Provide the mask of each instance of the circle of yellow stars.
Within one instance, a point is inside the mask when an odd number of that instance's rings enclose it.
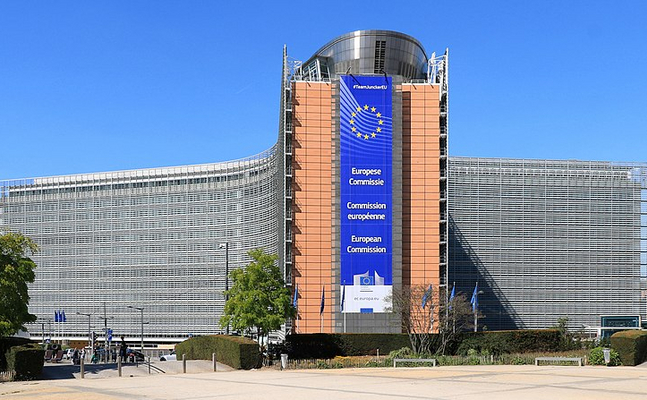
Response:
[[[367,105],[362,106],[364,107],[358,106],[355,111],[351,113],[351,118],[349,122],[351,126],[351,130],[356,136],[358,138],[366,140],[369,140],[369,138],[376,138],[378,133],[382,132],[382,126],[384,122],[381,118],[382,114],[377,111],[376,107],[370,107]],[[375,131],[369,134],[365,133],[363,134],[356,129],[355,122],[355,118],[358,113],[369,111],[369,109],[371,113],[375,113],[375,115],[378,119],[378,126]]]

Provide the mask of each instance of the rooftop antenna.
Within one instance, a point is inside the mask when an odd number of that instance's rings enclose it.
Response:
[[[381,70],[379,71],[383,73],[385,78],[385,82],[389,83],[388,82],[388,77],[385,71],[383,70],[385,69],[380,69]]]

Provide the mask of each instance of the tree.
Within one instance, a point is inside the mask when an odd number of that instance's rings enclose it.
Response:
[[[37,266],[29,257],[37,251],[38,247],[31,239],[18,233],[4,231],[0,236],[0,336],[7,336],[12,335],[25,328],[23,324],[36,321],[36,316],[28,312],[29,297],[27,284],[33,282],[35,278],[34,270]]]
[[[231,324],[232,328],[241,331],[248,332],[256,328],[260,339],[273,330],[277,330],[286,320],[295,316],[295,310],[291,302],[290,290],[286,288],[280,271],[276,264],[277,256],[268,254],[261,249],[256,249],[248,253],[254,260],[245,268],[232,271],[229,276],[233,282],[231,289],[224,293],[229,296],[224,309],[224,314],[220,320],[220,325],[224,327]]]
[[[567,317],[560,317],[552,328],[558,330],[560,335],[562,349],[567,350],[576,349],[581,347],[581,341],[576,339],[575,335],[568,330],[569,318]]]
[[[397,290],[393,290],[391,297],[391,311],[400,314],[403,333],[407,333],[410,339],[411,347],[415,354],[428,354],[433,352],[444,355],[449,344],[455,340],[458,334],[473,327],[473,315],[470,304],[464,295],[459,295],[453,298],[451,302],[447,303],[443,292],[437,292],[424,285],[414,285]]]
[[[439,347],[438,345],[437,353],[444,355],[449,344],[456,341],[458,335],[466,331],[471,331],[474,326],[474,314],[472,310],[472,306],[464,294],[458,294],[448,304],[444,299],[441,303],[440,312],[441,317],[438,324]],[[477,313],[481,316],[481,314],[477,309]]]
[[[434,310],[437,306],[433,291],[423,285],[405,286],[397,291],[394,287],[391,296],[391,311],[401,315],[402,331],[408,334],[413,352],[417,354],[430,353],[431,349],[434,318]]]

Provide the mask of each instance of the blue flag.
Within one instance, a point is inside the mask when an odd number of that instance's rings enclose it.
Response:
[[[341,307],[341,312],[345,311],[344,310],[345,302],[345,296],[346,286],[344,283],[342,292]]]
[[[422,298],[422,308],[425,309],[427,303],[430,296],[431,296],[432,290],[432,285],[430,284],[428,288],[425,292]]]
[[[60,320],[59,313],[56,309],[55,311],[55,315],[54,322],[59,322]]]
[[[61,322],[66,322],[66,318],[64,310],[63,312],[62,310],[60,316]]]
[[[472,306],[472,310],[475,314],[478,308],[478,281],[477,281],[475,286],[473,294],[470,302]]]
[[[320,315],[323,314],[325,303],[325,286],[323,287],[322,288],[321,304],[320,307]]]
[[[295,288],[295,290],[293,300],[293,306],[294,308],[298,308],[298,283]]]
[[[453,309],[452,308],[453,298],[454,300],[455,294],[455,283],[452,288],[452,289],[449,300],[449,310]]]

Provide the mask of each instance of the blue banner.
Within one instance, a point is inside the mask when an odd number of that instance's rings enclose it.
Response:
[[[384,312],[389,305],[384,300],[391,295],[392,285],[392,84],[390,76],[360,76],[346,75],[340,77],[340,154],[341,240],[341,278],[343,290],[348,289],[343,312]]]

